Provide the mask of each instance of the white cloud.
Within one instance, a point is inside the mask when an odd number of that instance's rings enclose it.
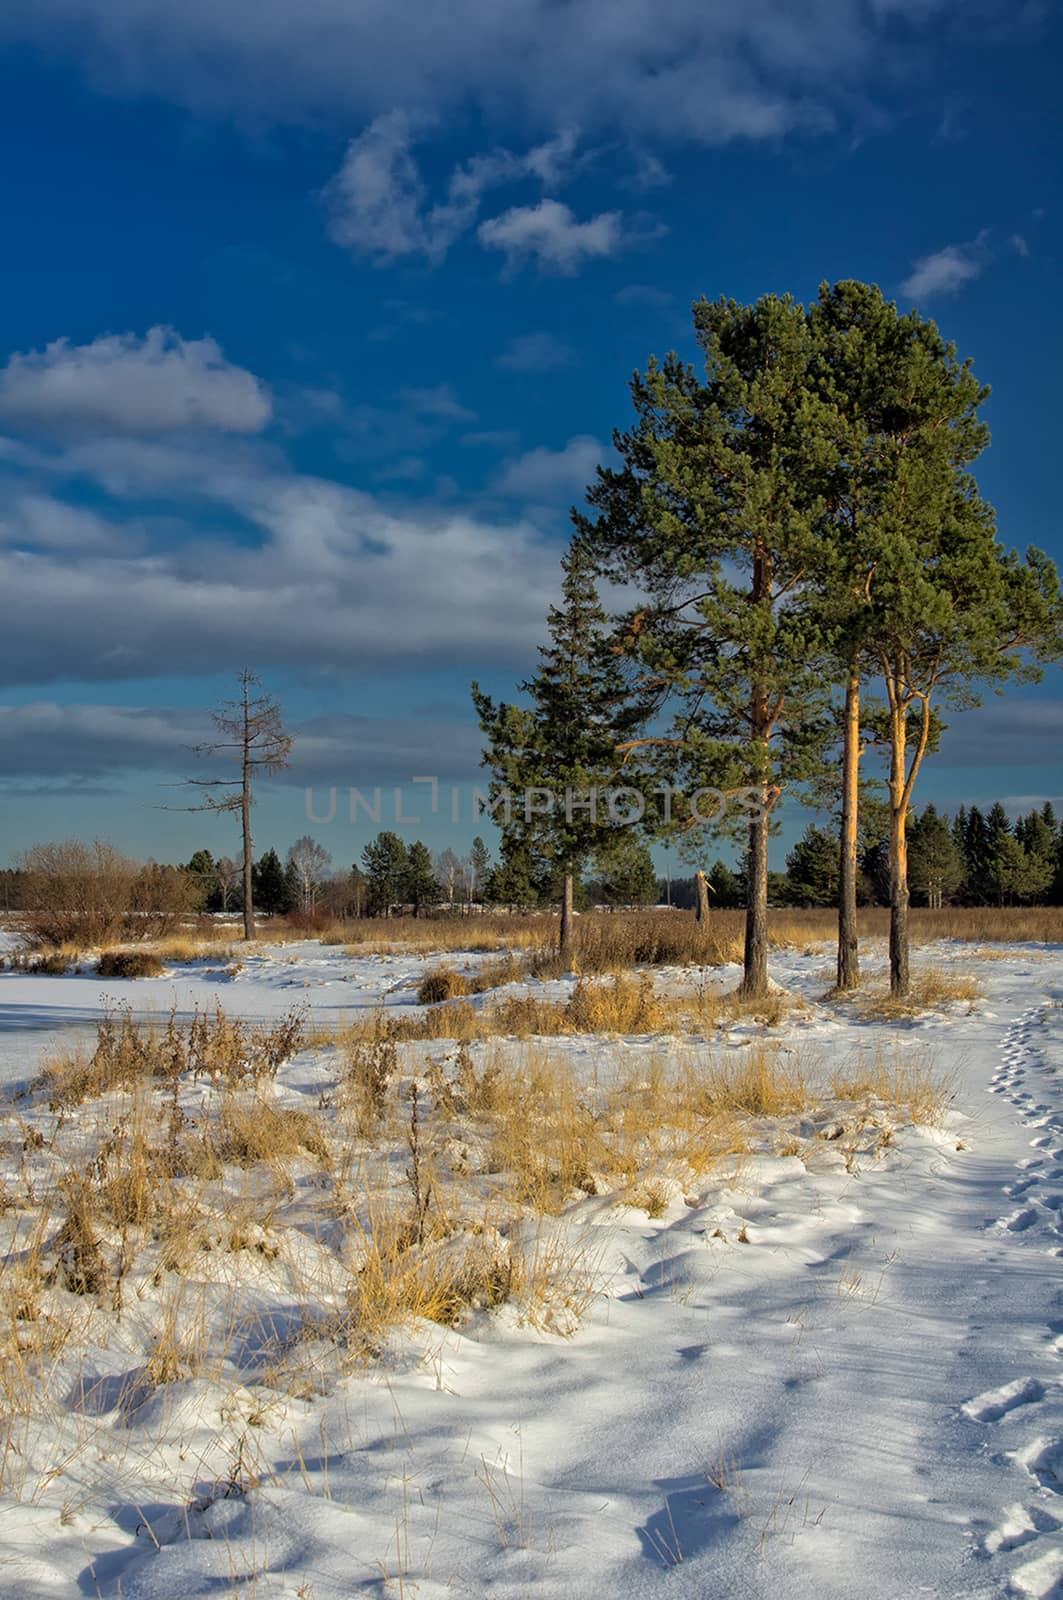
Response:
[[[152,433],[199,427],[251,434],[265,427],[273,410],[268,390],[251,372],[227,362],[214,339],[186,340],[169,328],[153,327],[142,339],[131,333],[101,336],[88,345],[74,346],[66,338],[53,341],[42,351],[13,354],[0,372],[0,415],[15,423],[45,429],[83,428],[88,430]]]
[[[159,774],[194,775],[200,766],[190,754],[190,746],[209,741],[214,731],[207,711],[182,707],[145,707],[104,703],[63,704],[53,700],[36,700],[25,704],[0,706],[0,783],[29,778],[90,779],[125,771],[153,771]],[[361,786],[407,780],[429,761],[431,770],[443,780],[475,775],[482,743],[470,711],[469,724],[418,717],[379,717],[339,714],[288,723],[295,739],[290,765],[279,781],[300,786],[312,783]],[[327,806],[327,796],[322,792],[316,803]],[[182,798],[177,794],[170,803],[181,806]]]
[[[82,443],[54,461],[56,475],[88,476],[125,503],[164,498],[184,506],[154,547],[116,518],[110,546],[76,549],[49,536],[46,497],[39,495],[37,542],[10,550],[0,542],[0,590],[5,596],[5,626],[0,636],[0,682],[42,683],[74,676],[83,681],[230,670],[247,659],[263,666],[390,670],[437,664],[470,668],[526,661],[539,638],[546,609],[556,596],[560,548],[519,516],[492,521],[452,508],[390,510],[371,495],[330,480],[294,474],[274,466],[269,454],[256,461],[200,449],[125,439]],[[55,529],[67,530],[72,508],[65,500],[51,501]],[[247,530],[239,543],[227,531],[236,518]],[[215,512],[224,537],[210,533]]]
[[[606,453],[605,449],[594,437],[579,435],[570,439],[560,451],[552,451],[546,448],[536,448],[509,463],[499,475],[496,486],[501,494],[531,501],[548,501],[580,494],[585,486],[594,479],[596,466],[603,461]]]
[[[980,276],[989,259],[987,247],[988,231],[983,229],[974,241],[962,244],[948,245],[935,252],[916,259],[913,263],[913,270],[901,285],[901,292],[917,300],[958,292],[962,287]]]
[[[495,358],[495,365],[502,369],[519,373],[538,373],[561,369],[574,363],[575,357],[572,349],[555,335],[547,331],[538,331],[513,337]]]
[[[435,227],[421,214],[427,193],[411,151],[411,125],[406,113],[396,110],[376,119],[360,136],[349,143],[340,169],[323,194],[329,211],[329,234],[337,244],[384,264],[405,254],[422,253],[434,259],[442,257],[452,240],[443,228]]]
[[[568,206],[547,197],[534,206],[515,207],[479,225],[478,236],[483,247],[504,251],[509,266],[516,267],[528,259],[534,259],[541,269],[571,276],[589,259],[610,257],[620,250],[624,241],[621,217],[618,212],[602,213],[583,222],[577,220]]]
[[[348,145],[342,166],[324,191],[330,237],[353,254],[383,265],[405,256],[420,255],[437,264],[459,237],[476,221],[485,194],[499,186],[531,178],[549,190],[567,177],[573,165],[577,136],[569,130],[519,156],[503,147],[481,154],[454,168],[446,186],[445,198],[432,204],[413,151],[416,135],[424,130],[424,120],[412,119],[399,109],[378,117]]]
[[[1010,247],[1015,253],[1024,258],[1028,257],[1030,253],[1028,242],[1022,234],[1018,233],[1013,233],[1010,237],[1008,242]]]
[[[526,125],[610,127],[631,139],[653,134],[710,142],[777,136],[797,127],[821,127],[869,85],[887,82],[937,13],[950,12],[974,27],[956,0],[760,0],[745,6],[690,0],[568,0],[562,8],[553,0],[453,0],[443,7],[405,0],[229,0],[6,0],[0,12],[0,38],[38,41],[54,52],[82,61],[95,80],[121,93],[162,96],[208,111],[275,121],[317,121],[323,114],[370,119],[397,106],[417,107],[432,115],[469,110]]]
[[[27,493],[15,495],[9,507],[0,512],[0,543],[15,547],[45,547],[75,551],[95,551],[116,548],[129,542],[131,529],[119,529],[104,517],[83,507],[56,501],[45,495]]]

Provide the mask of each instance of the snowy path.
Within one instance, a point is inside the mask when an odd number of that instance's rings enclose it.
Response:
[[[1043,1285],[1044,1266],[1063,1255],[1063,1110],[1060,1100],[1061,1036],[1060,1011],[1040,1004],[1025,1011],[1007,1032],[991,1089],[1015,1107],[1033,1152],[1018,1159],[1016,1176],[1004,1188],[1005,1207],[994,1226],[1003,1232],[1012,1275],[1026,1274],[1029,1281],[1015,1286],[1026,1313],[1020,1315],[1015,1347],[1029,1371],[975,1397],[964,1410],[986,1433],[985,1446],[997,1460],[1001,1455],[1026,1481],[984,1538],[983,1548],[1007,1574],[1014,1592],[1039,1598],[1058,1594],[1063,1573],[1063,1395],[1060,1388],[1063,1341],[1058,1271]]]
[[[824,1144],[789,1156],[749,1159],[731,1178],[671,1204],[660,1218],[590,1198],[566,1216],[599,1262],[605,1288],[570,1341],[537,1335],[497,1312],[422,1347],[400,1345],[375,1369],[305,1401],[287,1401],[253,1437],[262,1485],[194,1511],[178,1492],[219,1413],[217,1388],[178,1382],[124,1429],[129,1451],[151,1463],[136,1509],[94,1488],[69,1524],[57,1512],[70,1486],[0,1513],[3,1600],[52,1600],[67,1593],[130,1600],[196,1600],[239,1594],[262,1600],[335,1600],[354,1595],[559,1600],[681,1596],[696,1600],[996,1600],[1026,1596],[1063,1600],[1063,1006],[1063,951],[1038,960],[1024,952],[977,967],[989,996],[969,1015],[934,1016],[884,1029],[817,1005],[790,1029],[793,1047],[837,1060],[880,1044],[955,1076],[956,1098],[946,1131],[905,1130],[879,1159]],[[815,996],[823,957],[780,957],[779,981]],[[184,1466],[156,1447],[162,1408],[183,1408]],[[944,951],[940,961],[975,968],[969,953]]]

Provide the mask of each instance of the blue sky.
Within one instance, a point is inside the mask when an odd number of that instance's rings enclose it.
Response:
[[[977,470],[1006,542],[1061,554],[1056,378],[1060,244],[1058,73],[1063,33],[1055,6],[916,0],[655,0],[459,0],[444,9],[404,0],[185,0],[9,0],[0,19],[0,123],[4,138],[5,293],[0,298],[0,539],[5,625],[0,642],[0,791],[7,858],[37,839],[101,833],[135,854],[179,859],[200,843],[231,851],[230,821],[170,812],[209,708],[249,663],[281,699],[298,739],[290,779],[261,796],[257,836],[282,848],[306,829],[305,788],[394,786],[428,773],[465,786],[459,823],[406,801],[432,846],[468,847],[478,744],[467,691],[472,675],[502,695],[530,667],[556,583],[568,509],[629,414],[626,379],[653,352],[688,349],[691,299],[787,291],[807,300],[822,279],[861,277],[933,316],[994,390],[987,409],[994,445]],[[956,720],[920,794],[947,806],[1005,796],[1015,807],[1063,794],[1060,676],[1053,668],[1043,684]],[[346,822],[342,796],[336,823],[313,828],[340,864],[352,860],[373,826]],[[778,852],[807,819],[791,807]]]

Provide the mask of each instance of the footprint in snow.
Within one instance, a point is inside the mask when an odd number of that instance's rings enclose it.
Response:
[[[970,1419],[984,1423],[994,1423],[1020,1406],[1038,1402],[1044,1398],[1045,1389],[1042,1383],[1031,1377],[1023,1377],[992,1390],[986,1391],[965,1403],[961,1409]]]

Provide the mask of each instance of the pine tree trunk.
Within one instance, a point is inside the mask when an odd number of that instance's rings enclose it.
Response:
[[[902,713],[891,716],[891,749],[890,786],[891,808],[890,845],[890,931],[889,936],[890,990],[892,997],[901,998],[908,994],[910,986],[909,947],[909,909],[907,824],[907,803],[905,795],[906,717]]]
[[[767,963],[768,855],[769,817],[767,789],[762,789],[762,807],[760,816],[750,822],[747,867],[747,897],[743,979],[738,991],[742,998],[757,999],[766,994],[768,987]]]
[[[754,677],[750,705],[750,725],[753,739],[761,744],[760,811],[750,822],[747,868],[747,896],[743,979],[737,991],[742,998],[757,999],[767,993],[767,918],[769,803],[767,775],[771,770],[770,746],[771,722],[766,684]],[[772,588],[772,557],[759,538],[754,553],[750,599],[770,616]]]
[[[709,905],[707,881],[704,871],[699,869],[695,875],[696,902],[695,913],[696,922],[700,924],[709,922]]]
[[[850,991],[858,987],[860,981],[857,924],[857,850],[859,797],[860,681],[856,668],[850,670],[846,688],[843,737],[842,808],[839,860],[839,913],[836,988],[840,991]]]
[[[246,678],[243,685],[244,724],[242,782],[241,802],[243,845],[243,876],[244,898],[243,918],[244,938],[249,941],[254,939],[256,931],[253,898],[253,850],[251,826],[251,734],[249,718],[249,689]]]
[[[573,925],[573,875],[567,871],[564,877],[560,919],[559,942],[559,956],[564,959],[568,958],[571,952]]]

